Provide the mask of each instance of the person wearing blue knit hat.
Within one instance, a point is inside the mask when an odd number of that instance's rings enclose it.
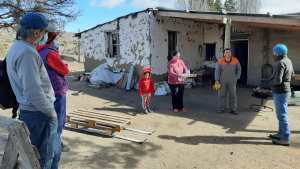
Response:
[[[294,72],[292,61],[288,57],[288,49],[286,45],[282,44],[276,44],[273,49],[273,53],[275,62],[273,66],[272,89],[275,108],[279,125],[279,131],[275,134],[269,136],[272,140],[272,144],[288,146],[290,145],[290,136],[291,134],[288,123],[288,100],[291,94],[291,87],[290,83]]]
[[[47,31],[48,25],[48,21],[45,16],[39,13],[30,12],[25,14],[20,21],[17,33],[16,40],[10,48],[7,54],[7,70],[10,83],[18,101],[20,110],[19,119],[23,121],[27,126],[30,132],[30,139],[32,144],[38,149],[40,156],[39,161],[42,169],[56,169],[53,164],[54,150],[58,140],[57,133],[57,117],[54,106],[55,96],[49,77],[42,60],[35,48]]]

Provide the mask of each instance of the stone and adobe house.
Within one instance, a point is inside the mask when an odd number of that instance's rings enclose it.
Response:
[[[256,85],[260,83],[262,65],[273,62],[272,47],[277,43],[285,43],[289,48],[289,55],[293,62],[296,72],[300,72],[300,15],[281,15],[226,13],[185,11],[162,9],[147,9],[142,11],[126,15],[76,34],[80,41],[81,51],[85,58],[85,67],[86,71],[90,71],[100,64],[107,62],[111,66],[128,70],[131,64],[139,64],[143,66],[151,66],[153,69],[153,74],[159,76],[165,75],[167,71],[167,58],[175,48],[180,51],[185,62],[192,69],[198,69],[204,65],[215,62],[217,58],[221,57],[224,47],[231,47],[235,55],[240,61],[243,68],[241,82],[248,85]]]

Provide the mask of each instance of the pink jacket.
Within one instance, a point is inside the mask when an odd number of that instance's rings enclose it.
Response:
[[[170,62],[169,60],[168,67],[168,83],[171,84],[183,84],[184,82],[184,78],[181,77],[181,75],[185,74],[187,71],[188,70],[182,59],[178,58],[179,57],[174,57]]]

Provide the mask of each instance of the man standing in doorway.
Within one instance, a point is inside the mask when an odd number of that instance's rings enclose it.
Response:
[[[237,99],[236,88],[237,82],[241,75],[241,67],[239,62],[237,58],[233,57],[232,54],[231,49],[227,48],[224,51],[224,56],[220,59],[218,61],[216,65],[215,72],[215,83],[221,85],[221,88],[219,92],[219,104],[218,113],[224,113],[226,108],[227,100],[229,94],[230,112],[230,113],[236,115],[238,114],[237,109]]]
[[[41,14],[37,13],[27,13],[22,18],[20,22],[19,28],[17,31],[17,38],[13,45],[10,48],[7,55],[7,70],[10,83],[18,101],[20,110],[20,120],[24,121],[30,132],[30,139],[32,144],[37,147],[40,155],[40,164],[42,169],[51,169],[54,155],[54,147],[57,143],[57,116],[54,107],[55,95],[42,59],[36,50],[37,45],[45,34],[48,26],[47,18]]]
[[[291,61],[288,57],[287,55],[288,53],[288,49],[286,45],[282,44],[277,44],[273,49],[275,63],[273,65],[272,89],[273,94],[273,98],[275,106],[277,117],[279,124],[279,130],[277,134],[271,135],[270,136],[272,139],[273,144],[279,145],[283,145],[287,146],[290,145],[290,135],[291,133],[288,124],[288,98],[290,97],[291,91],[291,85],[290,85],[292,77],[294,73],[294,71],[293,66]]]

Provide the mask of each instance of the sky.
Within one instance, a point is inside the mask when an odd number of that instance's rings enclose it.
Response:
[[[68,32],[78,32],[83,31],[97,25],[105,22],[110,21],[118,17],[129,14],[129,13],[139,11],[148,8],[160,6],[162,7],[175,8],[175,0],[76,0],[77,4],[76,3],[76,7],[80,12],[80,16],[75,20],[67,24],[65,30]],[[262,7],[260,13],[265,13],[269,12],[272,14],[280,14],[287,13],[300,12],[300,0],[262,0]]]

